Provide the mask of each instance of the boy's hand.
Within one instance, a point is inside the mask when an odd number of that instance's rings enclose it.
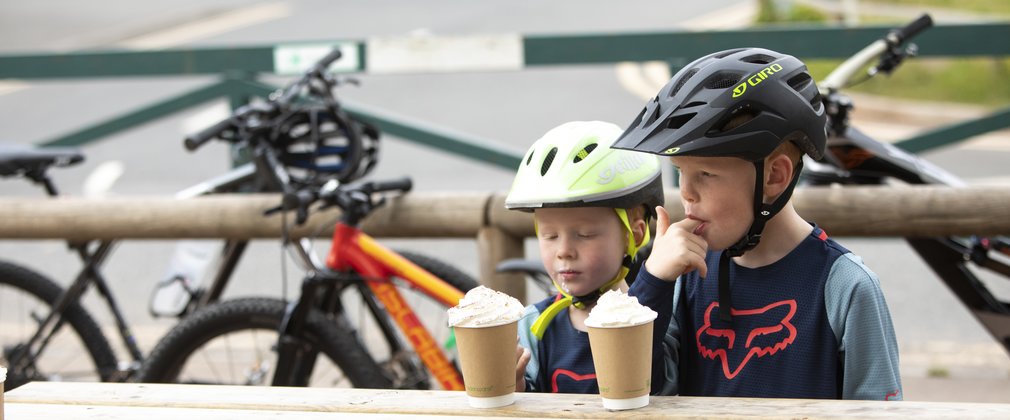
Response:
[[[516,392],[525,392],[525,373],[527,365],[531,359],[531,352],[521,345],[517,345],[516,384]]]
[[[669,216],[663,207],[657,205],[657,230],[653,243],[653,248],[645,264],[647,271],[658,278],[668,281],[674,281],[681,275],[697,269],[702,277],[706,277],[707,269],[705,258],[707,250],[707,241],[692,232],[703,222],[697,220],[685,219],[673,224],[670,223]]]

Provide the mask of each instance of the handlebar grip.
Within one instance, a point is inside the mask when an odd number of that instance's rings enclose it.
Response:
[[[367,193],[390,191],[398,191],[407,192],[412,189],[412,180],[407,177],[398,179],[383,181],[375,181],[364,184],[361,189]]]
[[[184,144],[187,150],[192,151],[198,148],[224,131],[233,127],[232,119],[228,118],[217,123],[212,126],[192,135],[187,136],[184,141]]]
[[[933,20],[929,14],[923,14],[919,18],[902,28],[893,30],[888,37],[889,41],[892,41],[895,45],[899,45],[904,42],[916,36],[924,30],[933,26]],[[894,36],[894,40],[890,38]]]
[[[312,71],[320,73],[326,70],[329,66],[332,63],[341,57],[342,53],[340,49],[336,48],[329,53],[317,62]]]

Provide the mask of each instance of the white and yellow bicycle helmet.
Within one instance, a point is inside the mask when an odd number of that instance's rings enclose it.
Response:
[[[624,130],[615,124],[598,121],[575,121],[562,124],[550,130],[530,147],[519,167],[505,204],[507,209],[533,212],[536,208],[567,207],[602,207],[613,208],[625,226],[629,237],[624,266],[618,275],[598,290],[586,296],[571,296],[554,281],[555,287],[563,296],[544,311],[532,327],[534,334],[541,337],[545,328],[558,312],[571,305],[581,308],[594,302],[603,293],[625,277],[639,248],[635,241],[625,209],[645,206],[647,220],[653,216],[655,207],[663,204],[664,199],[659,157],[649,154],[610,148]],[[642,245],[649,243],[650,235],[647,227]]]

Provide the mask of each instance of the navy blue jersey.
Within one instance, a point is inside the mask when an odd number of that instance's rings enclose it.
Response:
[[[595,394],[599,391],[587,332],[577,330],[572,324],[569,317],[570,307],[564,309],[553,318],[547,328],[542,339],[537,340],[530,330],[531,323],[558,297],[551,297],[533,305],[528,306],[519,324],[520,344],[531,350],[531,362],[527,365],[526,382],[526,391]]]
[[[712,251],[706,256],[707,278],[701,279],[695,271],[683,276],[675,283],[662,281],[643,270],[629,292],[658,312],[657,325],[670,324],[664,337],[655,339],[654,357],[660,357],[653,374],[654,393],[713,396],[872,399],[902,399],[897,347],[892,324],[876,276],[853,254],[815,227],[797,247],[783,258],[769,265],[753,269],[730,264],[732,320],[729,324],[719,319],[718,285],[720,252]]]

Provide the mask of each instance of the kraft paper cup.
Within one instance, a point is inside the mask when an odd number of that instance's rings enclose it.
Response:
[[[491,408],[505,406],[515,403],[516,374],[517,320],[503,325],[480,327],[470,327],[454,326],[457,348],[461,365],[464,384],[470,407],[478,408]]]
[[[611,410],[625,410],[643,407],[649,404],[649,395],[651,387],[652,341],[653,320],[646,323],[628,327],[612,327],[606,328],[588,327],[591,349],[601,396],[604,408]]]

